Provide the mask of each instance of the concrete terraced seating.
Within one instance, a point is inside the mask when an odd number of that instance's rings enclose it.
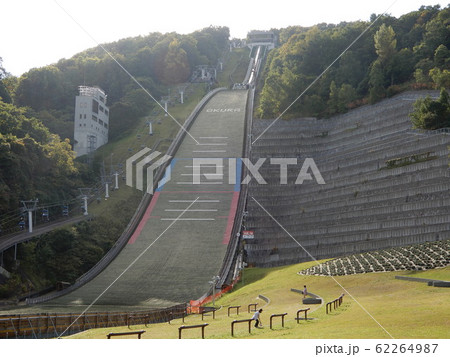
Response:
[[[426,270],[440,267],[444,267],[450,264],[450,241],[429,242],[405,247],[397,247],[379,251],[369,252],[334,259],[299,272],[303,275],[345,275],[374,272],[387,271],[410,270]]]
[[[311,256],[317,259],[334,257],[398,246],[450,239],[450,180],[449,161],[450,133],[427,135],[412,129],[409,116],[415,99],[430,94],[435,97],[438,92],[406,92],[371,106],[367,105],[343,115],[321,120],[310,118],[285,121],[280,119],[260,137],[272,120],[254,120],[252,135],[255,141],[251,150],[251,162],[255,163],[261,158],[267,158],[258,171],[268,184],[258,184],[254,178],[249,184],[248,212],[244,223],[245,229],[254,231],[255,238],[245,242],[249,264],[259,266],[274,266],[311,260]],[[294,184],[304,159],[313,158],[325,182],[322,186],[314,180],[306,180],[301,184]],[[280,183],[280,165],[270,164],[269,158],[297,158],[297,166],[288,165],[287,184]],[[390,160],[399,158],[402,164],[389,166]],[[271,219],[267,212],[277,220]]]

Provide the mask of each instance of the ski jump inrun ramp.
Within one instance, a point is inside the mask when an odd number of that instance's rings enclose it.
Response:
[[[222,265],[231,235],[240,189],[241,163],[238,158],[242,157],[245,130],[247,90],[225,90],[217,93],[209,100],[197,116],[171,162],[171,179],[156,190],[137,228],[117,257],[95,278],[79,288],[58,298],[45,302],[45,306],[73,308],[87,306],[95,302],[91,310],[108,306],[142,308],[167,307],[201,297],[209,290],[212,277],[217,275]],[[201,174],[213,173],[207,177],[201,175],[201,184],[193,184],[193,158],[214,158],[223,159],[223,165],[201,165]],[[229,178],[236,175],[236,181]]]

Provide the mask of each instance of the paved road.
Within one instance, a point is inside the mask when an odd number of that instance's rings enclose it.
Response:
[[[240,161],[234,158],[240,158],[242,154],[247,91],[223,91],[214,96],[200,113],[191,128],[189,133],[196,139],[194,140],[187,134],[171,164],[171,179],[156,192],[137,230],[116,259],[98,276],[89,283],[67,295],[48,302],[40,308],[77,307],[89,305],[101,295],[91,311],[103,309],[107,305],[118,307],[125,305],[144,308],[168,306],[198,298],[208,291],[210,286],[209,281],[220,269],[226,250],[233,221],[239,193],[239,181],[234,178],[240,175]],[[200,171],[211,175],[200,175],[200,184],[193,184],[193,166],[200,166],[193,158],[219,158],[219,166],[202,166]]]

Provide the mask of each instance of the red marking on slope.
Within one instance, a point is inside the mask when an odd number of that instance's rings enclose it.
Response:
[[[158,200],[160,193],[161,192],[155,192],[150,203],[137,227],[130,238],[128,242],[128,244],[133,244],[137,239],[141,233],[146,223],[151,216],[151,213],[155,206]]]
[[[222,243],[224,244],[228,244],[230,240],[235,217],[239,198],[239,192],[233,192],[233,196],[232,198],[230,210],[228,218],[228,220]]]

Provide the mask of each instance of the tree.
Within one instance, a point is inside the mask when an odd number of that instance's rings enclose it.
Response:
[[[440,44],[437,48],[434,54],[434,62],[435,66],[440,68],[443,69],[450,69],[450,51],[444,44]]]
[[[0,80],[4,78],[5,76],[6,78],[7,73],[4,67],[3,66],[3,60],[1,56],[0,58]]]
[[[378,31],[374,34],[374,43],[376,52],[378,56],[378,62],[380,63],[380,67],[383,73],[384,77],[390,77],[391,86],[394,81],[394,76],[393,67],[394,57],[396,53],[396,49],[397,41],[395,37],[395,32],[391,26],[387,26],[383,23]]]
[[[386,91],[384,85],[384,75],[380,61],[375,61],[371,67],[369,78],[369,83],[370,87],[369,94],[369,102],[373,104],[385,97]]]
[[[74,156],[68,140],[62,141],[57,135],[53,134],[36,118],[28,117],[26,110],[0,101],[0,160],[1,164],[0,177],[0,214],[17,209],[17,202],[26,197],[38,197],[43,202],[56,202],[76,194],[76,187],[81,187],[76,166],[73,160]]]
[[[1,100],[6,103],[12,103],[12,101],[11,96],[6,86],[4,85],[3,80],[5,78],[9,75],[8,74],[4,68],[2,63],[3,61],[1,57],[0,58],[0,100]]]
[[[402,83],[407,81],[411,79],[413,75],[415,62],[413,53],[410,49],[404,48],[399,51],[395,54],[393,59],[391,72],[392,76],[395,80],[395,83]]]
[[[328,105],[328,110],[330,114],[334,114],[338,112],[339,110],[339,91],[337,86],[336,85],[335,81],[332,81],[330,85],[330,89]]]
[[[418,99],[414,104],[414,110],[410,115],[414,128],[433,130],[441,128],[450,127],[450,103],[449,96],[446,90],[442,87],[438,100],[432,100],[430,96],[428,96],[422,99]]]
[[[375,49],[379,59],[382,65],[386,66],[392,59],[396,51],[397,40],[395,38],[395,32],[391,26],[387,26],[383,23],[378,31],[374,34]]]
[[[349,104],[357,98],[357,93],[355,89],[351,85],[347,83],[342,84],[340,88],[337,87],[334,81],[332,81],[330,87],[330,95],[328,103],[328,110],[330,114],[338,113],[342,113],[346,111]]]
[[[32,69],[21,77],[16,92],[16,101],[19,106],[28,106],[36,110],[49,109],[49,108],[58,109],[62,108],[66,104],[63,98],[64,98],[65,90],[63,76],[59,68],[52,66],[48,66],[37,69]]]
[[[414,76],[416,83],[421,84],[425,84],[430,82],[430,78],[426,75],[422,69],[418,68],[417,68],[414,73]]]
[[[344,83],[341,87],[338,94],[339,104],[339,111],[344,113],[347,109],[348,105],[349,104],[357,98],[357,94],[356,91],[350,84]]]
[[[450,71],[445,69],[441,71],[439,68],[432,68],[434,69],[430,70],[429,75],[432,79],[435,84],[436,88],[450,88]]]
[[[190,65],[188,59],[187,53],[184,49],[180,47],[180,42],[175,38],[169,45],[169,47],[165,57],[163,71],[161,78],[161,81],[166,84],[175,84],[185,82],[189,78],[190,72]]]
[[[423,37],[424,51],[428,57],[432,57],[437,48],[442,44],[448,44],[450,36],[450,28],[448,24],[450,15],[450,7],[447,7],[436,14],[436,16],[431,19],[426,23],[425,28],[426,30]]]

